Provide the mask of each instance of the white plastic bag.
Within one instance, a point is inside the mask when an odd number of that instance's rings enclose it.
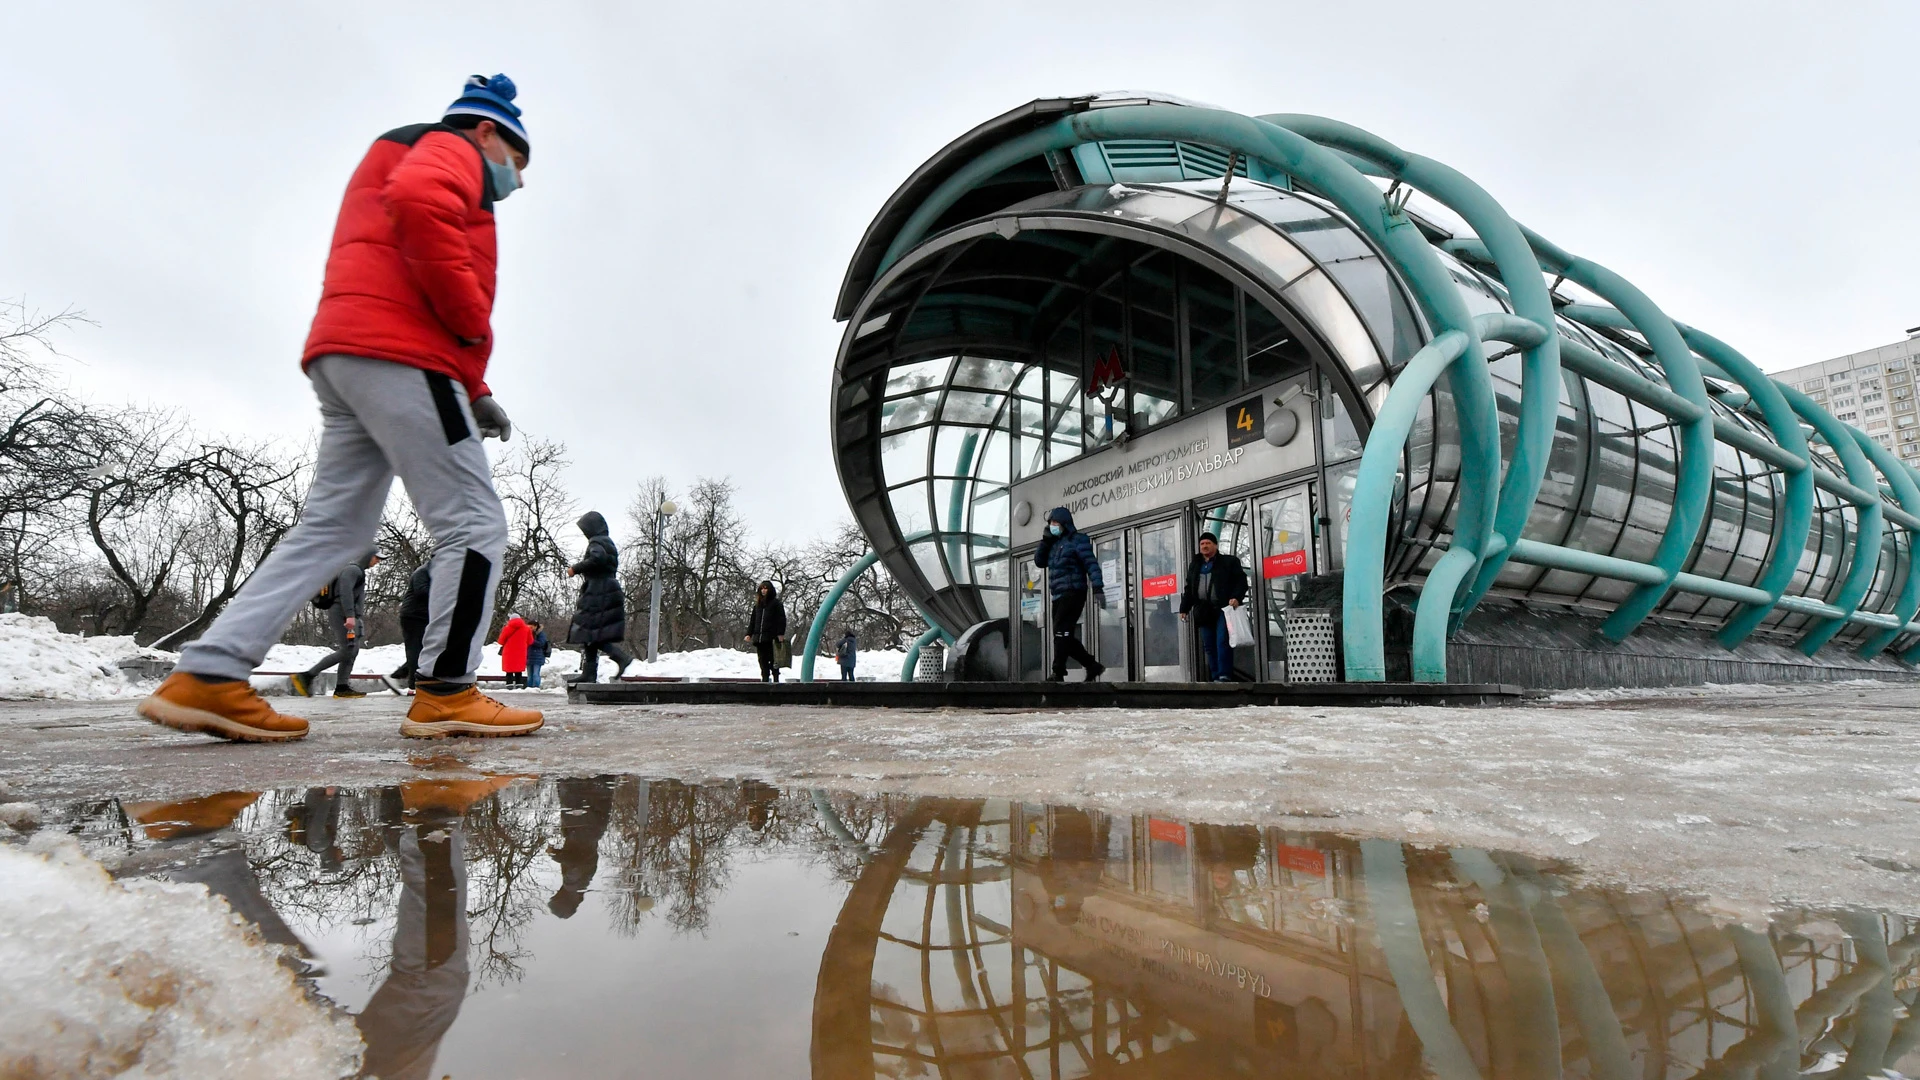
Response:
[[[1243,606],[1228,606],[1224,611],[1229,643],[1234,648],[1252,645],[1254,640],[1250,614],[1247,608]]]

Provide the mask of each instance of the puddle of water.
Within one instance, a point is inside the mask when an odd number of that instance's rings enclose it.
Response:
[[[1858,911],[1780,911],[1764,931],[1727,923],[1679,896],[1587,887],[1565,869],[1510,855],[999,801],[855,796],[742,783],[701,786],[631,777],[549,778],[422,779],[396,787],[224,793],[171,804],[103,802],[65,808],[60,822],[121,873],[203,882],[299,961],[315,991],[358,1016],[370,1073],[385,1077],[1085,1077],[1694,1077],[1876,1076],[1920,1071],[1920,918]]]

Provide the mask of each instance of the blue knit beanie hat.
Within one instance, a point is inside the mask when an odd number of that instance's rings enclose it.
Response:
[[[445,111],[442,120],[451,121],[454,117],[470,116],[493,121],[503,139],[516,150],[530,158],[529,138],[521,120],[522,110],[512,103],[518,88],[506,74],[496,74],[490,78],[476,74],[468,78],[461,94]]]

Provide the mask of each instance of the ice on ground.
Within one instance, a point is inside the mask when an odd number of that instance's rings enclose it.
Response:
[[[0,845],[0,1076],[194,1078],[282,1077],[333,1080],[357,1072],[361,1043],[351,1021],[309,1001],[275,955],[222,900],[211,898],[203,886],[139,880],[117,883],[65,838],[32,851]]]
[[[138,646],[131,637],[82,637],[60,632],[50,619],[10,612],[0,615],[0,699],[66,699],[91,700],[121,697],[142,693],[143,689],[118,668],[119,662],[141,658],[170,659],[172,655]]]

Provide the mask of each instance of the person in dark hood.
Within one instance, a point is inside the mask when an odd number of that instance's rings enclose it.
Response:
[[[744,640],[754,645],[758,655],[761,681],[780,682],[780,670],[775,661],[775,645],[788,633],[786,615],[774,584],[767,579],[758,586],[755,604]]]
[[[635,657],[622,645],[626,627],[626,600],[618,575],[618,552],[604,517],[597,512],[588,511],[576,523],[589,542],[583,558],[568,569],[568,576],[583,578],[576,609],[566,641],[583,646],[580,675],[569,681],[596,682],[599,652],[604,651],[616,664],[615,679]]]
[[[314,599],[314,603],[328,614],[336,641],[336,648],[304,672],[289,676],[292,689],[297,696],[311,696],[312,682],[328,667],[338,665],[334,694],[335,698],[359,698],[367,695],[351,687],[351,676],[361,643],[365,636],[365,572],[381,562],[380,554],[375,550],[341,569]]]
[[[842,681],[855,682],[855,671],[858,650],[857,635],[850,627],[839,643],[836,654],[841,671]]]
[[[399,608],[398,616],[401,628],[405,658],[402,665],[384,679],[387,685],[395,694],[403,694],[403,686],[408,689],[413,687],[417,673],[418,663],[430,617],[431,555],[425,557],[409,579],[408,590]]]
[[[607,828],[612,807],[615,777],[600,776],[588,779],[561,779],[556,783],[562,812],[559,827],[562,844],[549,847],[548,853],[561,867],[561,884],[549,901],[549,910],[560,919],[568,919],[577,911],[597,872],[599,843]]]
[[[1207,531],[1198,539],[1198,551],[1189,566],[1179,608],[1181,620],[1190,619],[1199,631],[1202,676],[1213,681],[1233,681],[1233,652],[1227,628],[1225,608],[1242,606],[1248,594],[1248,578],[1238,557],[1219,551],[1217,536]]]
[[[1082,644],[1076,634],[1077,626],[1090,594],[1097,605],[1104,606],[1106,601],[1101,569],[1089,539],[1075,529],[1070,512],[1064,506],[1048,511],[1046,531],[1036,550],[1035,565],[1046,569],[1052,602],[1053,652],[1049,681],[1060,682],[1066,679],[1068,658],[1076,661],[1086,670],[1085,681],[1094,681],[1106,670]]]

